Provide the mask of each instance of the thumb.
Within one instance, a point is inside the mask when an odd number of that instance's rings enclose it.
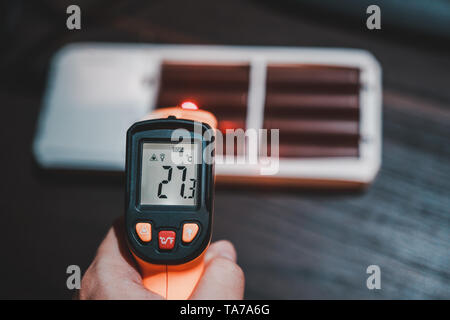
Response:
[[[190,298],[201,300],[243,299],[245,278],[243,271],[236,263],[236,252],[232,244],[228,241],[218,241],[209,247],[205,255],[205,260],[206,266],[203,274],[196,288]]]
[[[82,280],[82,284],[77,298],[82,299],[128,299],[144,299],[148,300],[161,299],[163,298],[155,293],[146,289],[143,285],[141,276],[131,255],[124,238],[123,221],[122,219],[115,222],[114,226],[109,231],[99,248],[96,256],[93,262],[89,267]]]

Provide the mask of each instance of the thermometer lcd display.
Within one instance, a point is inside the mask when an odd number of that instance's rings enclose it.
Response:
[[[197,143],[143,143],[142,150],[142,159],[140,205],[175,205],[192,206],[196,205],[197,194],[198,190],[198,173],[197,167],[198,147]]]

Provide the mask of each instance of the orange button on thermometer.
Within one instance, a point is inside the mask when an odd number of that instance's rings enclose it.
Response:
[[[139,237],[141,241],[146,242],[150,242],[151,240],[151,224],[149,223],[137,223],[136,226],[136,232]]]
[[[204,253],[210,242],[212,226],[214,186],[214,159],[203,158],[213,153],[216,120],[211,113],[200,110],[192,103],[185,103],[182,108],[157,109],[146,120],[135,123],[129,129],[127,133],[126,162],[126,210],[125,215],[127,243],[140,269],[144,286],[148,289],[168,299],[187,299],[192,293],[204,269]],[[152,233],[157,238],[152,240]]]
[[[193,240],[196,236],[199,229],[199,228],[198,224],[194,223],[185,223],[183,226],[182,242],[189,243],[193,241]]]

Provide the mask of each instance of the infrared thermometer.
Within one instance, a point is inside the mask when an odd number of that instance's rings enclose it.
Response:
[[[139,267],[145,287],[167,299],[188,299],[202,274],[204,267],[204,253],[210,242],[212,229],[214,190],[214,167],[213,158],[205,159],[205,155],[213,155],[214,132],[217,122],[212,114],[190,105],[184,108],[179,107],[158,109],[150,115],[149,119],[135,123],[127,130],[126,161],[126,197],[125,206],[126,236],[129,247]]]

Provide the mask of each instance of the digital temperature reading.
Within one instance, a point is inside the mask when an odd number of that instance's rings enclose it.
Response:
[[[143,143],[142,148],[142,167],[140,201],[140,205],[177,205],[192,206],[196,205],[198,182],[197,161],[198,147],[197,143]]]

